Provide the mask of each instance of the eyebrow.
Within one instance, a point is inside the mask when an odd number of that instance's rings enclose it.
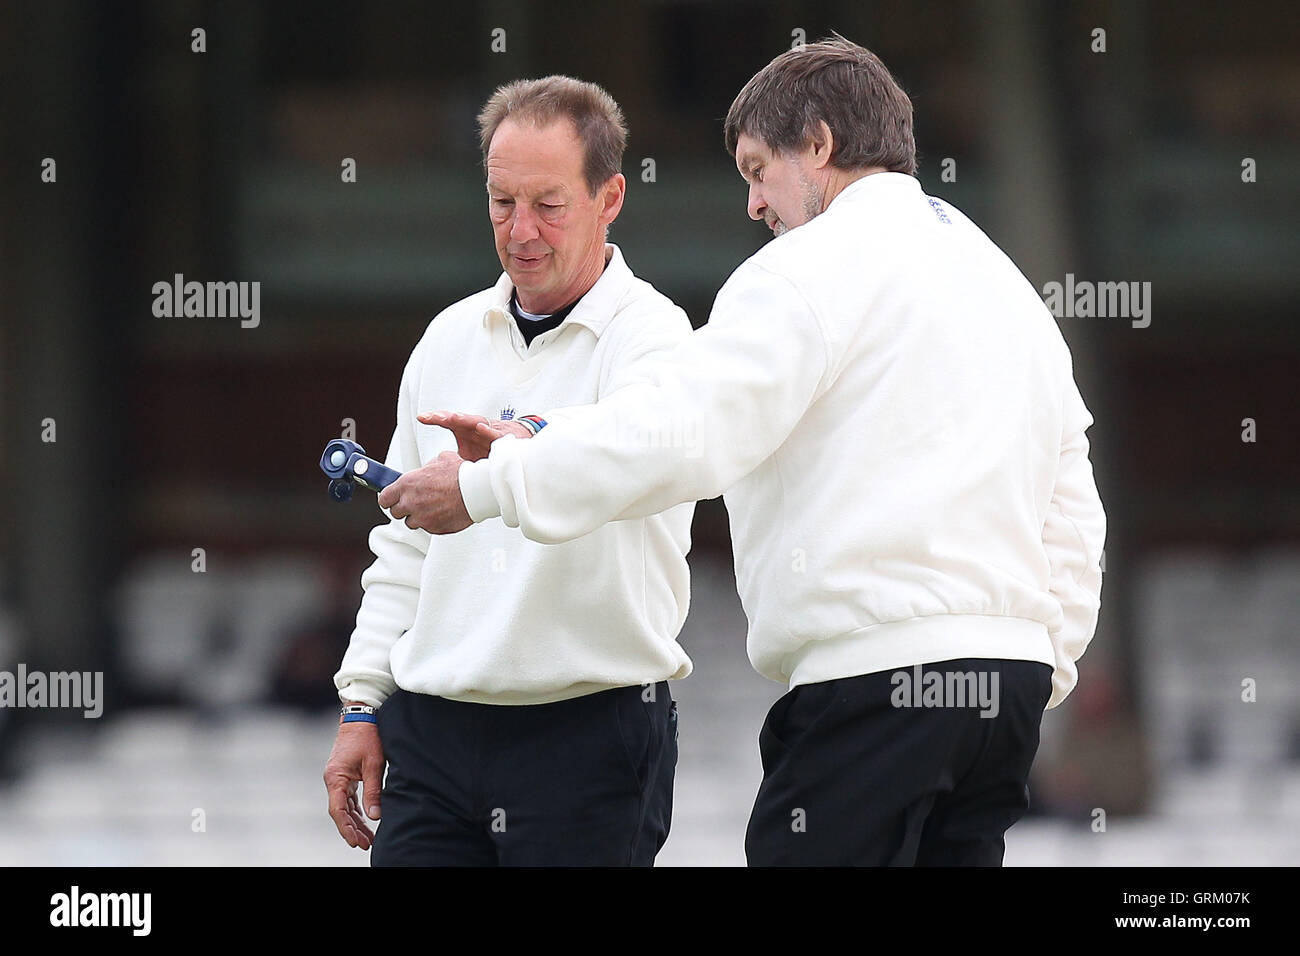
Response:
[[[741,159],[739,168],[742,176],[746,181],[753,175],[754,167],[758,164],[758,160],[751,155],[747,155]]]
[[[529,198],[534,201],[540,201],[552,199],[558,199],[562,200],[566,199],[563,187],[559,186],[551,186],[537,193],[529,195]],[[489,194],[494,192],[509,195],[509,191],[498,184],[488,181],[485,185]]]

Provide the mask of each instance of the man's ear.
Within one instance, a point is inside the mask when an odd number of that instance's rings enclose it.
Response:
[[[607,227],[614,222],[620,213],[625,198],[626,184],[625,178],[622,173],[617,173],[602,185],[598,197],[601,204],[600,222]]]
[[[824,120],[818,120],[806,148],[808,152],[808,159],[813,169],[821,169],[829,166],[835,145],[832,131]]]

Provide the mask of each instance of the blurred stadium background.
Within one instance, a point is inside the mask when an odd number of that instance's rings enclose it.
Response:
[[[500,82],[561,71],[604,84],[629,116],[628,203],[613,232],[633,269],[678,301],[700,325],[723,278],[766,238],[744,215],[744,189],[721,145],[721,118],[744,81],[802,32],[811,41],[834,29],[878,52],[915,99],[923,187],[958,204],[1014,258],[1038,288],[1069,273],[1086,280],[1152,282],[1152,324],[1139,330],[1123,319],[1060,319],[1094,424],[1092,457],[1110,520],[1101,621],[1073,697],[1045,717],[1031,816],[1009,833],[1007,864],[1293,864],[1300,860],[1300,457],[1297,219],[1300,215],[1300,30],[1289,2],[898,2],[569,2],[246,4],[242,2],[17,3],[0,6],[0,204],[0,464],[10,483],[0,531],[0,669],[105,671],[106,715],[0,709],[0,864],[365,864],[333,831],[320,775],[334,735],[332,675],[350,633],[376,509],[366,494],[346,508],[329,501],[316,463],[322,444],[353,418],[358,440],[381,458],[391,434],[399,371],[429,318],[450,302],[491,283],[499,272],[484,208],[473,115]],[[674,689],[683,714],[674,829],[659,864],[743,864],[743,828],[760,775],[756,737],[765,710],[783,690],[750,670],[721,501],[697,508],[692,612],[682,639],[698,669]],[[194,279],[262,282],[261,321],[154,318],[151,286],[178,273]],[[39,182],[42,158],[57,159],[57,185]],[[357,159],[357,183],[339,181],[343,157]],[[192,28],[206,29],[207,53],[191,53]],[[1242,679],[1258,681],[1258,701],[1241,702]],[[1242,419],[1257,420],[1258,441],[1242,442]],[[57,421],[57,442],[41,441],[43,419]],[[490,50],[496,27],[506,29],[506,53]],[[1245,158],[1256,160],[1258,182],[1242,182]],[[193,548],[205,549],[206,572],[192,571]],[[1106,30],[1106,52],[1092,52],[1095,28]]]

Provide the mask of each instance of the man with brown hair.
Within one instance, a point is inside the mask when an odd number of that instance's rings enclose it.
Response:
[[[361,578],[365,590],[351,642],[335,680],[344,708],[325,776],[332,819],[349,845],[371,849],[373,865],[651,865],[669,830],[676,759],[676,709],[666,681],[687,676],[692,663],[676,640],[689,606],[688,550],[693,503],[640,519],[607,525],[578,541],[542,547],[497,524],[454,538],[433,539],[396,506],[369,537],[376,559]],[[398,395],[396,428],[385,464],[406,474],[391,487],[409,495],[429,468],[456,456],[457,441],[420,411],[440,407],[466,408],[501,432],[528,435],[542,424],[515,411],[598,402],[647,378],[660,357],[690,334],[686,314],[631,271],[605,233],[621,211],[626,183],[619,169],[627,133],[619,107],[601,87],[565,76],[511,83],[494,93],[479,116],[489,215],[503,272],[496,285],[449,306],[431,322],[406,365]],[[356,793],[363,783],[365,816]]]
[[[446,534],[499,515],[536,541],[564,541],[611,522],[725,492],[751,660],[759,672],[791,687],[769,712],[759,737],[764,773],[745,841],[750,864],[1001,864],[1006,830],[1025,813],[1042,712],[1069,694],[1098,617],[1105,518],[1089,462],[1086,429],[1093,422],[1073,380],[1070,352],[1038,293],[1006,256],[951,204],[923,193],[917,180],[910,100],[874,54],[840,37],[782,53],[744,87],[726,116],[725,141],[748,188],[748,215],[767,224],[777,237],[738,268],[718,293],[708,324],[675,350],[653,381],[629,388],[599,406],[546,412],[547,428],[532,440],[496,440],[485,460],[447,463],[425,476],[424,498],[412,511],[419,527]],[[700,451],[624,440],[668,423],[699,438]],[[438,419],[463,433],[495,434],[457,417]]]

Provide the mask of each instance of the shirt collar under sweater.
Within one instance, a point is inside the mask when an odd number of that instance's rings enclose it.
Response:
[[[596,283],[578,301],[561,325],[578,324],[585,326],[599,337],[615,315],[618,305],[635,279],[616,244],[606,243],[605,247],[610,253],[609,261]],[[486,327],[496,320],[513,324],[515,320],[510,311],[510,302],[514,287],[509,275],[503,272],[494,287],[490,305],[485,311],[483,321]]]

